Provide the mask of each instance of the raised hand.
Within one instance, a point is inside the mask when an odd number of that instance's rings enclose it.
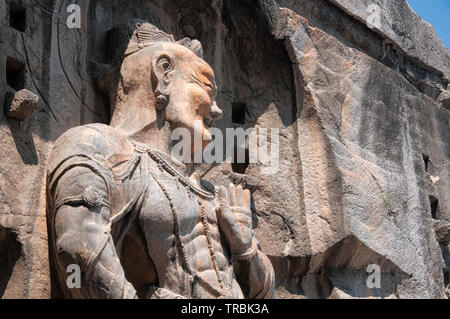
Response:
[[[237,186],[230,184],[228,190],[224,186],[219,187],[219,197],[220,205],[216,210],[219,227],[226,238],[229,244],[231,251],[233,257],[237,259],[244,259],[253,255],[254,251],[252,245],[253,241],[252,220],[250,204],[251,202],[250,190],[243,190],[241,185]]]

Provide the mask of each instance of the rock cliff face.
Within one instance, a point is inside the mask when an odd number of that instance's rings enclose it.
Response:
[[[96,122],[109,123],[108,101],[95,87],[92,77],[107,57],[104,47],[106,33],[110,28],[131,18],[141,18],[149,21],[176,38],[190,37],[202,41],[205,59],[215,71],[219,88],[218,101],[225,115],[217,124],[222,130],[229,127],[280,128],[280,171],[275,175],[264,175],[258,165],[220,165],[199,167],[205,178],[217,184],[242,183],[253,192],[254,227],[264,250],[273,263],[277,278],[277,298],[339,298],[362,297],[405,298],[447,298],[450,266],[450,86],[450,54],[429,24],[418,17],[404,0],[258,0],[229,1],[221,0],[143,0],[81,1],[81,28],[69,29],[66,24],[67,8],[73,1],[53,0],[25,1],[0,1],[0,96],[4,111],[0,115],[0,140],[3,152],[0,169],[0,298],[50,298],[52,294],[48,256],[46,220],[45,169],[48,155],[56,138],[71,127]],[[21,121],[7,116],[9,95],[26,88],[40,97],[33,115]],[[379,265],[382,271],[380,288],[369,289],[366,284],[368,265]],[[373,21],[373,9],[380,14],[378,21]]]

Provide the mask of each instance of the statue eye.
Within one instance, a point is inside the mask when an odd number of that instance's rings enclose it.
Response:
[[[161,62],[161,65],[165,71],[166,70],[169,69],[170,65],[170,62],[167,60],[165,60]]]
[[[211,92],[215,91],[215,88],[214,87],[211,83],[207,82],[209,83],[204,83],[204,86],[208,88]]]
[[[170,58],[166,56],[164,56],[159,59],[158,64],[164,71],[167,71],[171,69],[172,68],[172,64]]]
[[[208,92],[208,94],[211,98],[215,98],[217,95],[217,91],[215,86],[214,86],[210,83],[204,83],[204,87],[206,87]]]

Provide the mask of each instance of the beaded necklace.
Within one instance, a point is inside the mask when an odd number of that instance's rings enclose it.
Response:
[[[183,185],[187,187],[195,194],[201,197],[212,201],[215,197],[215,193],[210,192],[202,189],[196,186],[187,178],[181,174],[175,169],[160,155],[156,152],[148,148],[147,152],[152,159],[156,162],[166,171],[171,175],[178,178],[178,179]]]

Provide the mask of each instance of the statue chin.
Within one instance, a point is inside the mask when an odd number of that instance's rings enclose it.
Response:
[[[201,143],[202,149],[206,147],[213,139],[211,134],[210,127],[203,123],[203,121],[194,121],[196,122],[194,126],[191,125],[187,126],[179,126],[182,127],[186,127],[190,133],[191,135],[191,139],[192,147],[195,148],[195,143],[201,139]]]

